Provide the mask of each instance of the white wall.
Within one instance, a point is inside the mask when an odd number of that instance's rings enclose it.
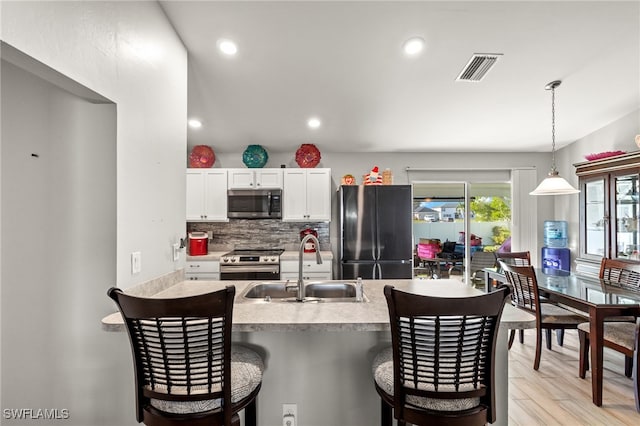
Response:
[[[340,153],[322,152],[322,146],[318,146],[322,156],[321,163],[316,167],[326,167],[331,168],[334,182],[340,184],[340,178],[345,174],[353,174],[360,184],[363,174],[368,173],[374,165],[378,165],[380,169],[390,168],[393,173],[395,184],[409,184],[411,179],[406,171],[407,167],[416,168],[453,169],[472,169],[495,168],[507,169],[523,167],[536,167],[541,178],[547,174],[550,164],[550,153],[479,153],[473,152],[463,153],[430,152],[418,153],[369,153],[365,152],[353,153]],[[246,146],[238,147],[238,153],[226,153],[216,154],[216,162],[214,167],[242,167],[242,153]],[[269,161],[265,167],[280,167],[281,163],[289,167],[298,167],[295,161],[295,151],[285,153],[277,152],[269,154]]]
[[[184,234],[185,197],[184,166],[186,146],[187,54],[156,2],[1,2],[1,40],[112,101],[112,106],[90,104],[3,62],[2,67],[2,226],[1,230],[2,294],[2,408],[69,409],[70,418],[55,424],[86,425],[136,425],[133,406],[133,379],[130,350],[124,333],[106,333],[100,330],[100,319],[115,309],[105,293],[113,284],[125,288],[183,267],[185,261],[172,262],[171,244]],[[142,274],[130,274],[130,252],[142,251]],[[1,424],[50,424],[44,420],[12,421],[2,417]]]
[[[170,245],[184,235],[185,199],[184,170],[186,147],[187,83],[187,53],[161,9],[156,2],[19,2],[3,1],[1,35],[3,41],[114,102],[117,106],[117,275],[115,285],[126,288],[184,266],[183,260],[174,264]],[[142,252],[142,273],[131,275],[130,254],[135,251]]]
[[[556,159],[559,173],[575,187],[578,187],[578,179],[575,173],[574,164],[586,161],[583,155],[607,151],[621,150],[632,153],[640,148],[634,142],[635,135],[640,133],[640,109],[624,116],[601,129],[580,139],[558,151]],[[574,260],[579,252],[579,195],[569,195],[555,197],[554,213],[552,217],[544,218],[551,220],[566,220],[568,224],[569,247],[571,248],[572,260],[572,268],[575,268]]]
[[[99,320],[114,307],[104,295],[116,278],[116,114],[114,104],[93,104],[68,93],[20,68],[2,61],[2,271],[2,409],[31,408],[67,409],[71,417],[67,423],[77,425],[100,424],[101,420],[118,421],[132,417],[133,407],[125,418],[111,414],[110,405],[132,406],[133,397],[130,387],[119,393],[109,391],[131,381],[132,373],[124,339],[119,345],[113,345],[114,337],[99,331]],[[29,424],[4,418],[2,424]],[[114,361],[120,371],[111,371]]]

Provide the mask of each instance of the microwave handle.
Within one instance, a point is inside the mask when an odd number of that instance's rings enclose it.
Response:
[[[272,196],[271,192],[268,192],[267,196],[268,198],[268,216],[271,216],[272,212]]]

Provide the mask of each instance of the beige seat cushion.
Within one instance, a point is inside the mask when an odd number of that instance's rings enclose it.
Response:
[[[541,303],[540,306],[543,323],[580,324],[589,318],[588,317],[577,314],[571,311],[551,303]]]
[[[264,370],[264,364],[262,359],[257,353],[252,350],[242,346],[233,345],[231,352],[231,399],[232,403],[237,403],[252,393],[261,383]],[[151,405],[157,409],[162,411],[179,414],[195,413],[218,409],[221,405],[221,399],[197,401],[171,401],[156,399],[151,399]],[[173,387],[171,393],[180,393],[180,389]],[[154,391],[162,391],[156,387]]]
[[[635,346],[635,332],[636,324],[629,322],[604,322],[604,339],[618,345],[633,351]],[[578,325],[578,329],[588,333],[590,332],[590,323],[582,323]]]
[[[392,348],[388,347],[379,352],[375,358],[372,365],[372,371],[376,384],[386,393],[392,397],[394,393],[393,364],[393,357]],[[446,399],[440,399],[411,396],[407,396],[407,403],[422,408],[440,411],[457,411],[464,410],[476,407],[480,404],[480,398]],[[452,385],[447,387],[438,387],[442,391],[451,391],[455,390]],[[466,388],[461,386],[460,390],[472,390],[473,386],[469,385]],[[420,389],[433,390],[433,387],[425,387]]]

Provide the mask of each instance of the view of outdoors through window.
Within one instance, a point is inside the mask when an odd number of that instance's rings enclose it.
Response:
[[[441,251],[445,242],[455,242],[455,252],[464,254],[467,241],[465,231],[466,206],[465,201],[465,183],[414,183],[413,229],[415,244],[439,244]],[[509,182],[498,183],[468,183],[469,203],[470,252],[472,256],[475,251],[510,251],[511,217],[511,187]]]

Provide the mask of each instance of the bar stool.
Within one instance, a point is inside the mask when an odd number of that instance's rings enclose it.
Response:
[[[123,293],[121,289],[111,288],[107,295],[115,301],[125,321],[133,353],[136,396],[136,420],[148,426],[169,426],[178,425],[201,426],[223,426],[240,425],[238,411],[245,409],[245,423],[249,426],[256,426],[256,398],[261,386],[264,363],[257,353],[247,348],[231,344],[231,328],[235,287],[229,286],[222,290],[195,296],[170,299],[136,297]]]
[[[494,379],[495,371],[495,352],[498,325],[509,290],[506,286],[500,287],[497,291],[472,297],[460,298],[446,298],[417,295],[397,290],[387,284],[384,289],[390,316],[392,346],[379,352],[373,361],[372,370],[376,389],[381,398],[381,425],[390,426],[394,416],[400,424],[469,426],[493,423],[496,419]]]

